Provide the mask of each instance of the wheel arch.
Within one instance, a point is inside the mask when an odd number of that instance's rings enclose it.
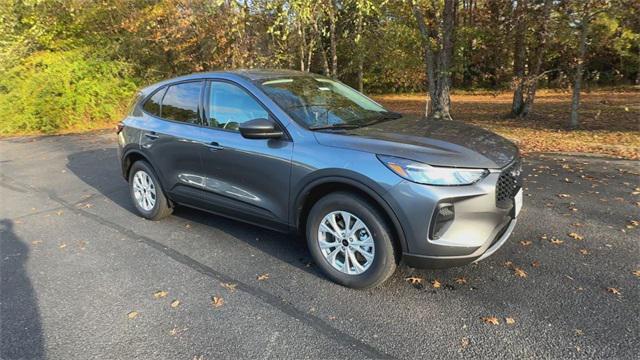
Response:
[[[395,213],[391,207],[378,192],[361,180],[354,179],[343,175],[333,175],[331,176],[325,176],[308,182],[301,190],[297,192],[291,213],[293,216],[293,227],[300,233],[304,233],[306,220],[310,210],[315,202],[327,194],[338,191],[346,191],[353,192],[362,196],[366,199],[380,211],[394,231],[395,238],[398,242],[403,253],[407,251],[407,246],[404,231]]]

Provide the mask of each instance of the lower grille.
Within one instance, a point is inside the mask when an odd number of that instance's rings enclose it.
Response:
[[[522,184],[522,178],[521,173],[522,171],[520,158],[515,160],[511,165],[504,169],[499,177],[496,187],[496,206],[500,208],[508,208],[512,206],[514,197],[520,189]]]

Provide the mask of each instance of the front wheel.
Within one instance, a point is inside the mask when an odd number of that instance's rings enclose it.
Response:
[[[159,220],[171,214],[172,209],[169,205],[168,201],[164,194],[159,181],[150,165],[143,161],[137,161],[131,167],[129,174],[129,182],[130,194],[137,211],[143,217],[152,220]]]
[[[395,270],[397,263],[397,258],[392,235],[388,225],[378,210],[368,201],[357,194],[345,192],[337,192],[328,195],[319,200],[312,208],[307,219],[307,243],[312,256],[315,262],[329,278],[342,285],[354,288],[371,288],[381,284],[391,276]]]

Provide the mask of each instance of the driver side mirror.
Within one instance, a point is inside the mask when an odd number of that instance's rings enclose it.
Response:
[[[277,139],[282,138],[284,134],[277,123],[270,119],[258,118],[240,124],[239,129],[242,136],[248,139]]]

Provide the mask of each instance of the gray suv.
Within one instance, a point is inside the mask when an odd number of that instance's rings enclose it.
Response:
[[[433,121],[392,112],[344,84],[319,75],[284,70],[239,70],[188,75],[154,84],[140,91],[128,115],[117,127],[122,173],[129,183],[131,197],[139,215],[155,221],[166,216],[178,205],[188,206],[276,230],[304,234],[311,254],[318,267],[333,281],[353,288],[369,288],[380,284],[392,275],[399,261],[418,267],[446,267],[462,265],[486,258],[502,246],[513,230],[522,203],[521,168],[518,148],[511,142],[486,130],[452,121]]]

